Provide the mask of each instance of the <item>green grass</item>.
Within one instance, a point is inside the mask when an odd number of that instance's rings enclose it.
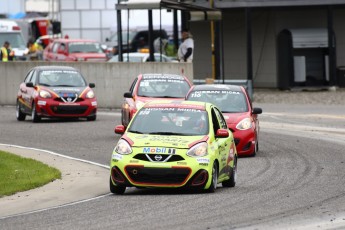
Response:
[[[61,179],[61,172],[54,168],[35,160],[18,156],[4,151],[0,151],[0,197],[14,194],[17,192],[24,191],[39,187],[57,179]]]

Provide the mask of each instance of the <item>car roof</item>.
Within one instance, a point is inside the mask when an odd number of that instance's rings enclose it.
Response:
[[[140,75],[141,79],[150,78],[173,78],[179,80],[186,80],[187,78],[185,76],[176,74],[172,74],[158,73],[145,73]]]
[[[235,85],[217,84],[204,84],[200,85],[194,85],[191,91],[195,91],[200,90],[200,91],[211,90],[226,90],[242,92],[243,86]]]
[[[53,42],[62,42],[66,43],[79,42],[86,42],[99,43],[95,40],[87,39],[73,39],[67,38],[69,39],[61,38],[56,38],[58,39],[54,39]]]
[[[154,100],[156,101],[151,101],[147,103],[142,107],[145,108],[174,108],[193,109],[205,110],[208,108],[212,106],[212,104],[211,103],[196,101],[188,101],[168,100]]]
[[[69,66],[59,66],[49,65],[51,66],[47,65],[49,66],[37,66],[32,69],[41,70],[71,70],[80,72],[79,71],[79,70],[73,67]]]

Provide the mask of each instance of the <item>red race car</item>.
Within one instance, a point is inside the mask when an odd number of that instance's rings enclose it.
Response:
[[[39,66],[30,70],[25,79],[20,85],[17,96],[16,115],[18,121],[24,121],[27,115],[31,115],[33,122],[37,122],[41,120],[42,117],[58,117],[62,118],[75,117],[83,117],[91,121],[96,120],[97,102],[94,92],[91,88],[95,88],[95,84],[91,83],[88,86],[85,79],[77,69],[71,67],[61,66]]]
[[[253,108],[251,100],[246,90],[243,86],[231,85],[208,84],[206,85],[196,85],[191,88],[186,97],[186,100],[195,101],[200,101],[209,102],[216,105],[222,112],[229,128],[233,132],[237,151],[239,156],[255,156],[259,148],[259,125],[258,114],[262,113],[262,108]]]
[[[188,78],[184,76],[173,74],[141,74],[135,78],[130,88],[129,92],[124,93],[125,100],[122,106],[122,125],[127,126],[135,113],[139,109],[148,101],[169,99],[184,100],[186,94],[192,85]]]

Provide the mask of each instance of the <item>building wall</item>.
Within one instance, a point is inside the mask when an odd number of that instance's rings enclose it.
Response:
[[[253,83],[254,87],[266,87],[273,88],[277,87],[277,51],[276,47],[277,43],[277,36],[283,29],[302,28],[327,28],[327,8],[322,9],[320,8],[315,9],[305,8],[274,8],[258,9],[252,9],[252,40],[253,62]],[[228,9],[223,11],[223,31],[224,53],[224,71],[225,79],[247,79],[246,40],[245,15],[244,9]],[[336,48],[337,60],[337,66],[345,66],[345,27],[344,23],[345,17],[345,9],[341,8],[334,8],[334,29],[337,42]],[[203,48],[196,41],[195,53],[198,57],[194,57],[194,69],[195,79],[203,79],[204,73],[209,73],[212,67],[206,57],[199,57],[199,55],[207,55],[207,53],[198,53],[198,50]],[[191,22],[191,27],[195,37],[206,39],[208,31],[194,28],[195,22]]]
[[[105,41],[106,37],[109,37],[110,28],[116,24],[116,16],[115,5],[117,2],[117,0],[60,0],[60,14],[61,24],[63,35],[67,35],[71,38],[84,38],[93,39],[99,41]]]

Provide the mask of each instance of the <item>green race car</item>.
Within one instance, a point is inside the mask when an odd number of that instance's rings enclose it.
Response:
[[[232,133],[228,128],[226,122],[218,108],[210,103],[187,101],[154,101],[145,104],[135,115],[126,130],[122,125],[116,126],[115,133],[123,134],[113,151],[110,164],[110,192],[117,194],[124,194],[126,187],[169,188],[192,188],[214,192],[218,183],[222,183],[223,187],[234,187],[236,183],[237,153]]]

